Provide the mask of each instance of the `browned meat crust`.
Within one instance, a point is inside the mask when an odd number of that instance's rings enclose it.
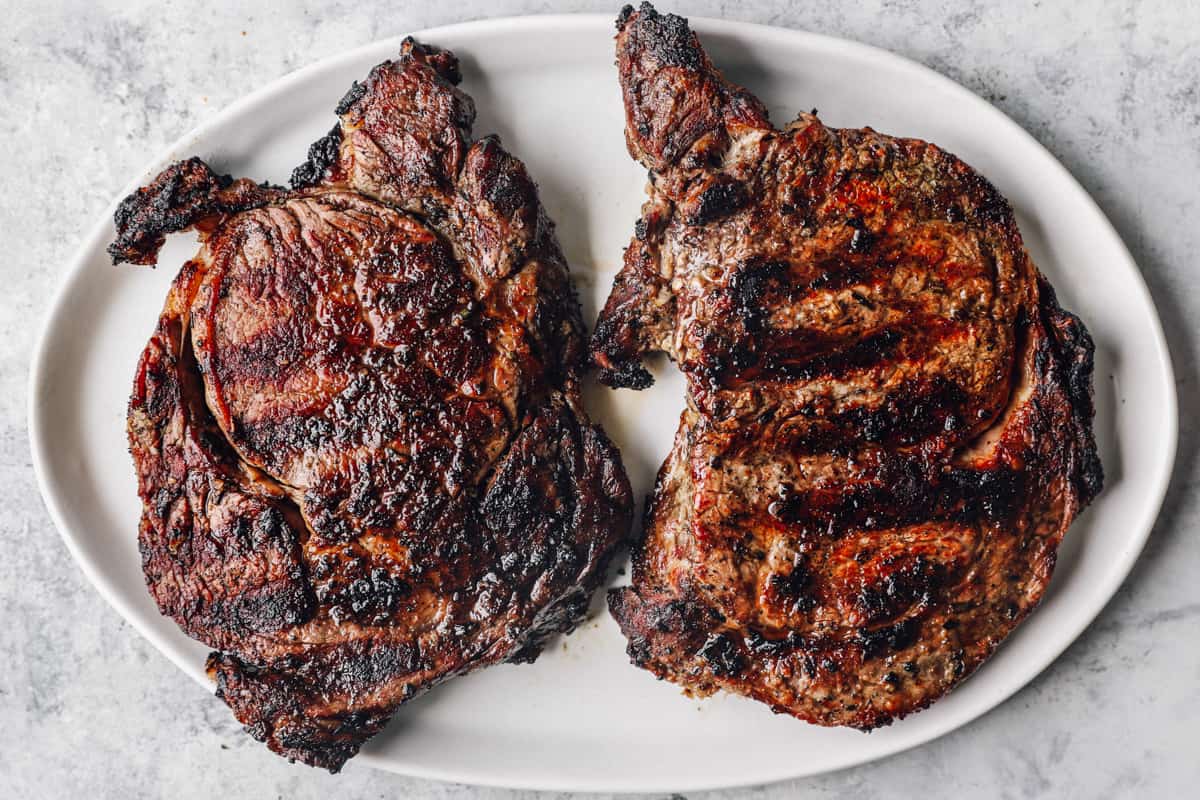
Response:
[[[632,497],[617,451],[582,408],[578,379],[584,361],[583,328],[561,251],[525,167],[492,137],[472,142],[473,102],[458,89],[454,55],[407,41],[399,59],[380,65],[341,102],[339,128],[314,146],[291,191],[218,175],[198,159],[179,162],[125,200],[116,215],[115,260],[152,264],[166,234],[194,226],[201,234],[202,249],[180,272],[138,368],[127,425],[144,508],[139,540],[147,584],[162,612],[215,651],[207,664],[221,695],[250,733],[284,756],[335,771],[410,698],[443,680],[498,661],[533,661],[548,637],[574,628],[630,525]]]
[[[688,378],[688,405],[649,506],[645,538],[635,546],[632,587],[611,591],[609,601],[635,663],[700,695],[727,689],[814,723],[870,729],[930,705],[976,669],[1043,597],[1066,528],[1101,489],[1102,475],[1092,431],[1092,342],[1080,320],[1064,311],[1028,257],[1008,203],[970,167],[930,143],[859,130],[832,130],[808,113],[778,131],[759,102],[716,72],[684,19],[643,6],[620,15],[617,52],[630,153],[650,170],[649,197],[591,344],[591,356],[611,385],[640,387],[649,381],[639,358],[653,349],[668,352]]]

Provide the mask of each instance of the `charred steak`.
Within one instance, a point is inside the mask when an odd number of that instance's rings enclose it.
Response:
[[[575,627],[631,521],[631,493],[617,451],[583,410],[578,380],[586,355],[578,306],[554,231],[523,165],[491,137],[472,142],[473,103],[461,90],[454,55],[407,40],[399,59],[379,65],[340,102],[338,127],[314,145],[289,190],[218,175],[197,158],[175,164],[121,203],[113,260],[153,264],[166,233],[195,227],[203,241],[198,255],[181,268],[138,368],[127,421],[143,506],[139,543],[148,587],[162,612],[215,651],[207,663],[220,695],[251,734],[281,755],[336,772],[408,699],[441,681],[491,663],[534,660],[547,637]]]
[[[831,130],[809,113],[776,130],[756,97],[722,79],[684,20],[644,4],[618,19],[617,54],[629,152],[650,171],[649,198],[594,335],[591,356],[611,385],[639,388],[650,381],[639,360],[648,351],[666,351],[687,376],[687,407],[648,508],[644,539],[635,545],[633,584],[608,596],[633,662],[702,696],[724,688],[814,723],[871,729],[929,705],[974,671],[1038,603],[1050,579],[1058,545],[1071,521],[1102,487],[1092,428],[1092,341],[1079,319],[1064,311],[1026,253],[1010,207],[985,178],[933,144],[861,130]]]

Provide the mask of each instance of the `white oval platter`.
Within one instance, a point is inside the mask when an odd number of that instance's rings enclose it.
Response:
[[[792,30],[695,18],[693,24],[717,64],[764,99],[778,125],[815,106],[826,122],[933,140],[986,174],[1012,202],[1032,257],[1058,289],[1062,303],[1085,319],[1097,343],[1097,433],[1109,481],[1101,497],[1070,531],[1046,602],[978,673],[935,707],[872,734],[811,726],[731,696],[695,702],[626,662],[623,639],[597,601],[593,618],[530,666],[502,666],[450,682],[405,707],[352,764],[465,783],[562,790],[681,791],[761,783],[848,767],[927,742],[983,714],[1021,688],[1064,650],[1107,603],[1135,562],[1157,514],[1173,465],[1177,420],[1173,373],[1153,303],[1127,250],[1094,202],[1056,160],[1014,122],[971,92],[915,62],[863,45]],[[195,249],[191,237],[174,236],[163,251],[158,270],[111,266],[103,250],[112,235],[110,207],[68,266],[38,346],[31,378],[30,417],[34,462],[48,508],[74,557],[99,591],[135,628],[195,680],[206,685],[203,648],[158,614],[143,585],[136,543],[139,504],[124,435],[125,406],[136,359],[153,327],[174,271]],[[478,104],[477,136],[495,131],[530,166],[568,254],[589,325],[606,293],[641,204],[644,174],[625,153],[609,16],[552,16],[490,20],[418,32],[419,39],[454,50],[464,61],[464,88]],[[332,109],[350,84],[399,50],[399,39],[376,43],[300,70],[238,102],[183,139],[129,183],[131,190],[172,160],[197,153],[224,172],[282,183],[334,120]],[[670,443],[682,401],[682,380],[664,361],[654,388],[642,393],[589,389],[589,405],[620,446],[637,493],[644,495]]]

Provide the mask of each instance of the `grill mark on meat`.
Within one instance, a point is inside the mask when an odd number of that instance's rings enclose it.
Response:
[[[865,483],[816,486],[799,491],[784,486],[767,508],[768,514],[775,519],[803,530],[825,531],[833,527],[842,530],[874,530],[899,527],[925,522],[951,521],[965,524],[983,520],[1000,524],[1011,518],[1016,502],[1022,495],[1026,476],[1010,468],[984,471],[951,467],[930,481],[920,457],[891,456],[882,459],[883,463],[869,468],[871,480]]]
[[[994,319],[979,320],[979,311],[992,309],[988,282],[995,268],[968,238],[963,244],[937,223],[910,226],[898,241],[887,240],[869,260],[837,254],[842,245],[812,246],[784,258],[753,256],[713,281],[713,301],[709,307],[691,305],[692,316],[681,322],[684,347],[676,355],[684,369],[703,376],[713,391],[746,386],[760,380],[810,380],[820,376],[837,377],[849,371],[906,362],[913,371],[936,359],[958,364],[954,379],[967,385],[989,369],[997,374],[1006,370],[999,362],[1009,354],[992,348],[979,357],[979,339],[1003,336]],[[616,319],[606,318],[598,325],[596,351],[609,350]],[[705,394],[696,398],[711,412]],[[744,246],[722,244],[715,249]]]
[[[406,39],[399,59],[378,66],[342,98],[339,127],[313,145],[289,192],[219,175],[197,158],[174,165],[120,205],[113,259],[152,264],[166,233],[193,227],[201,233],[202,251],[180,271],[136,376],[127,425],[144,509],[138,538],[148,587],[163,613],[214,650],[207,665],[221,696],[249,732],[279,754],[336,772],[407,700],[449,678],[495,662],[532,662],[550,637],[574,629],[628,529],[633,500],[616,448],[586,417],[579,392],[583,329],[565,261],[527,170],[492,137],[471,143],[472,100],[454,88],[461,78],[454,55]]]
[[[682,18],[661,16],[648,4],[621,12],[616,46],[630,154],[650,171],[648,200],[591,342],[591,358],[612,385],[643,385],[642,355],[665,349],[688,379],[688,405],[648,506],[644,537],[634,545],[632,585],[609,593],[609,607],[626,637],[632,662],[701,696],[721,689],[739,693],[810,722],[870,729],[926,707],[969,676],[1038,604],[1053,571],[1056,549],[1071,522],[1103,484],[1092,428],[1092,343],[1079,319],[1062,310],[1023,248],[1011,208],[990,183],[957,158],[923,141],[825,127],[813,112],[776,132],[757,101],[717,73]]]

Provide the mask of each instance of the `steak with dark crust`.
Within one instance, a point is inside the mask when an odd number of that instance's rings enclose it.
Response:
[[[399,59],[379,65],[339,105],[340,124],[313,147],[289,190],[219,175],[197,158],[175,164],[120,204],[113,260],[152,265],[166,234],[192,227],[201,233],[201,251],[180,270],[137,372],[127,425],[144,508],[139,539],[147,585],[162,612],[214,651],[207,664],[222,697],[250,733],[284,756],[335,771],[409,699],[447,678],[502,661],[533,661],[548,637],[576,626],[631,522],[631,493],[617,450],[585,414],[580,393],[584,330],[562,252],[526,168],[492,137],[471,141],[474,104],[461,90],[454,55],[407,40]]]
[[[644,537],[635,547],[632,586],[610,592],[610,608],[628,639],[633,662],[697,695],[729,690],[816,724],[874,728],[929,705],[971,674],[1039,603],[1050,579],[1059,543],[1071,522],[1101,489],[1102,475],[1092,430],[1092,342],[1080,320],[1063,310],[1025,251],[1011,208],[986,179],[934,144],[861,130],[831,130],[810,113],[777,130],[759,101],[716,71],[684,19],[643,6],[620,15],[616,47],[629,151],[650,173],[647,203],[591,342],[591,356],[610,385],[640,388],[650,382],[640,358],[651,350],[667,352],[687,377],[687,407],[651,500]]]

